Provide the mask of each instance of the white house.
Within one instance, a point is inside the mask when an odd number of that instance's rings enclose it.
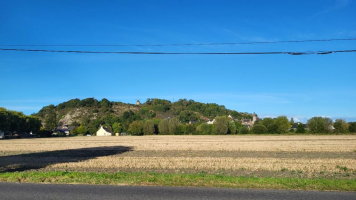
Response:
[[[0,139],[6,138],[5,137],[4,132],[0,130]]]
[[[211,120],[210,120],[206,123],[209,124],[214,124],[215,123],[215,119]]]
[[[100,127],[98,131],[96,132],[96,136],[112,136],[112,133],[105,128],[101,125],[100,126]]]

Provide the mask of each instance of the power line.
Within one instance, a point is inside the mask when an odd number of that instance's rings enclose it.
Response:
[[[144,55],[142,54],[155,55],[256,55],[277,54],[298,55],[308,55],[317,54],[321,55],[322,54],[343,53],[349,53],[356,52],[356,50],[345,50],[323,51],[306,51],[296,52],[292,51],[280,52],[124,52],[102,51],[80,51],[62,50],[58,50],[24,49],[8,49],[0,48],[0,50],[7,51],[15,51],[36,52],[41,52],[62,53],[77,53],[98,54],[139,54]]]
[[[105,44],[101,45],[89,44],[87,45],[73,44],[57,45],[59,44],[43,45],[24,45],[26,44],[18,45],[0,45],[1,46],[8,46],[17,47],[21,46],[40,47],[120,47],[137,46],[135,47],[154,46],[158,47],[161,46],[204,46],[225,45],[238,45],[259,44],[268,44],[289,43],[296,43],[317,42],[321,42],[342,41],[355,41],[356,39],[356,38],[345,38],[343,39],[325,39],[303,40],[294,40],[280,41],[276,41],[244,42],[239,42],[217,43],[197,43],[175,44]]]

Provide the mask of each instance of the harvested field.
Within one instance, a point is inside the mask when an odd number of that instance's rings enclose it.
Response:
[[[352,135],[315,136],[305,136],[153,136],[133,137],[129,136],[123,137],[84,137],[37,139],[0,140],[0,171],[19,171],[30,170],[51,171],[55,170],[78,171],[109,172],[133,172],[140,171],[174,173],[198,173],[227,174],[235,176],[245,175],[263,177],[269,176],[290,177],[321,177],[351,179],[356,179],[356,136]]]

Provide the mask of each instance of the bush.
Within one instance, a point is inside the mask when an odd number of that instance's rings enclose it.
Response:
[[[267,126],[265,126],[261,124],[257,124],[252,127],[252,132],[256,134],[260,134],[267,133],[268,131],[266,127]]]
[[[244,134],[248,134],[249,131],[247,127],[246,126],[242,126],[239,131],[239,133]]]

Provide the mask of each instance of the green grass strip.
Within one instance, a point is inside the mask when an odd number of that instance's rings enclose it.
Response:
[[[112,173],[98,173],[76,172],[59,172],[26,172],[4,173],[0,173],[0,182],[20,182],[43,183],[77,184],[94,184],[117,185],[133,185],[156,186],[177,186],[200,187],[212,187],[235,188],[273,189],[304,190],[317,190],[324,191],[328,190],[343,191],[356,191],[356,179],[324,179],[326,178],[312,179],[282,178],[275,178],[271,177],[267,178],[247,177],[237,177],[221,175],[199,174],[176,174],[154,173],[138,172],[140,173],[128,173],[124,172]]]

